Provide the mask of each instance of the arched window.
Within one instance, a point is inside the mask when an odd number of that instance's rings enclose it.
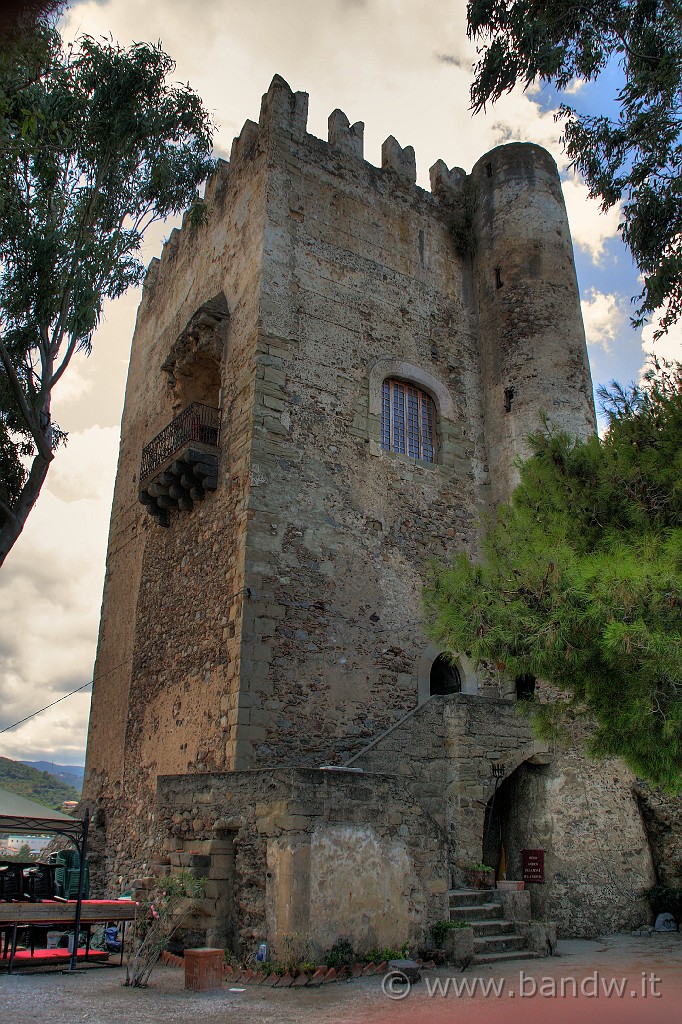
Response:
[[[440,654],[433,662],[430,673],[430,695],[447,695],[461,692],[461,677],[458,668],[449,662],[443,654]]]
[[[430,395],[409,382],[389,378],[384,380],[382,386],[381,427],[382,449],[430,462],[435,462],[436,452],[436,415],[435,404]]]
[[[532,675],[527,674],[516,677],[515,683],[516,695],[518,700],[524,700],[528,701],[533,699],[536,688],[536,678]]]

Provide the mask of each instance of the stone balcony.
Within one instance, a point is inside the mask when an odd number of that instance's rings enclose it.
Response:
[[[203,500],[208,492],[216,491],[220,436],[220,410],[198,403],[191,403],[145,446],[142,453],[138,498],[147,510],[162,526],[168,526],[170,510],[191,511],[196,501]]]

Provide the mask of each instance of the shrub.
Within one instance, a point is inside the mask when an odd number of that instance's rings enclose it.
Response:
[[[324,957],[324,961],[327,966],[331,968],[338,968],[344,966],[349,966],[353,964],[357,961],[358,957],[351,944],[347,939],[339,938],[326,953]]]
[[[378,963],[395,959],[405,959],[410,958],[411,952],[409,943],[405,942],[399,949],[385,948],[373,948],[362,958],[369,962]]]
[[[125,985],[131,987],[146,987],[150,975],[162,952],[167,946],[174,933],[181,925],[186,915],[192,908],[192,902],[204,896],[206,879],[195,877],[185,870],[178,874],[164,877],[140,904],[140,911],[135,923],[134,937],[135,955],[127,964]]]
[[[282,934],[277,940],[271,959],[273,973],[280,975],[289,974],[294,976],[302,971],[304,963],[309,963],[313,954],[312,940],[307,936],[300,933]]]
[[[433,941],[438,948],[442,947],[446,935],[448,931],[467,927],[466,922],[454,922],[443,920],[438,920],[432,928]]]

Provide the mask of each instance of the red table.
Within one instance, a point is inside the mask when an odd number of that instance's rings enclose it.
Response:
[[[32,928],[60,927],[64,928],[75,925],[77,900],[66,901],[45,900],[38,902],[13,901],[0,903],[0,932],[12,933],[11,944],[6,938],[3,951],[3,960],[7,958],[8,948],[9,953],[8,973],[12,973],[13,963],[16,951],[17,933],[20,928]],[[123,922],[125,935],[125,922],[135,919],[139,904],[131,900],[83,900],[81,908],[81,924],[87,932],[87,943],[85,949],[85,959],[89,954],[90,930],[92,925],[109,921]],[[123,955],[123,943],[122,942],[121,959]],[[31,944],[31,954],[33,955],[33,944]]]

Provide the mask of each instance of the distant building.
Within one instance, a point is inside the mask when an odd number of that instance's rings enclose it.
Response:
[[[48,835],[21,835],[17,836],[4,836],[0,848],[13,855],[19,852],[23,846],[28,846],[31,853],[38,853],[47,847],[53,837]]]

